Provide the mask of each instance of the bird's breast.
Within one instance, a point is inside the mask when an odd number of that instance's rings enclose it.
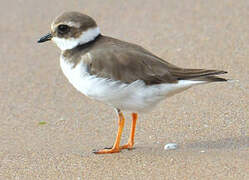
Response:
[[[97,77],[96,75],[90,75],[87,69],[87,64],[85,64],[83,60],[79,62],[75,65],[76,64],[72,63],[66,59],[62,56],[61,55],[60,61],[60,65],[62,70],[64,74],[67,78],[70,83],[79,91],[85,95],[95,99],[108,102],[110,99],[117,98],[119,98],[114,96],[120,94],[119,90],[123,88],[127,85],[118,81],[114,81],[109,79]]]
[[[63,56],[61,56],[60,59],[60,64],[62,71],[68,80],[77,90],[86,95],[88,95],[91,88],[93,88],[93,83],[94,78],[90,76],[90,75],[87,71],[87,66],[81,61],[75,65],[75,64],[69,61]]]

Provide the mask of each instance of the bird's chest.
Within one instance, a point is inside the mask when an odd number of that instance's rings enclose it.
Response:
[[[110,91],[115,88],[116,90],[116,83],[111,82],[103,78],[99,78],[94,75],[90,75],[87,70],[87,65],[82,61],[81,61],[76,65],[66,60],[65,60],[62,55],[60,59],[60,64],[62,71],[67,78],[70,83],[79,91],[85,95],[98,100],[104,100],[110,96]]]
[[[62,56],[60,58],[60,64],[62,71],[68,80],[77,90],[86,95],[88,95],[90,90],[93,88],[95,88],[94,85],[94,76],[91,76],[87,71],[87,67],[83,62],[79,62],[79,63],[75,65],[75,64],[68,61]]]

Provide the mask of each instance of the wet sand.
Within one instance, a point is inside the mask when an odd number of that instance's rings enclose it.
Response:
[[[192,0],[176,1],[147,1],[141,0],[120,2],[115,0],[107,1],[73,1],[57,0],[51,1],[15,0],[1,2],[0,31],[0,63],[0,109],[1,113],[0,128],[0,180],[57,179],[213,179],[249,179],[249,82],[249,21],[249,1],[244,0],[232,1],[221,0],[197,1]],[[80,11],[90,15],[97,21],[103,34],[142,45],[147,49],[166,60],[181,67],[220,69],[230,72],[223,77],[240,80],[233,83],[216,83],[195,87],[164,101],[152,112],[140,115],[135,140],[135,149],[131,151],[125,150],[118,154],[106,155],[94,155],[92,150],[112,145],[117,129],[117,121],[113,109],[101,103],[89,99],[77,92],[67,81],[59,68],[59,49],[52,43],[36,44],[37,39],[49,31],[50,24],[54,17],[62,12],[71,10]],[[129,134],[130,120],[130,115],[126,113],[126,128],[123,134],[122,144],[126,142]],[[176,143],[179,147],[175,150],[164,150],[164,145],[168,143]]]

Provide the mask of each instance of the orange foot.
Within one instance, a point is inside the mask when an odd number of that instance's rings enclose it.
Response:
[[[128,142],[127,144],[120,146],[120,149],[125,149],[132,150],[133,148],[133,144],[135,143],[132,143]]]
[[[98,154],[105,154],[114,153],[118,153],[122,150],[119,148],[104,148],[106,149],[95,151],[94,149],[93,153]]]
[[[117,111],[119,119],[119,124],[118,131],[115,142],[113,146],[114,147],[108,148],[104,148],[106,149],[95,151],[97,150],[92,151],[96,154],[102,154],[117,153],[121,151],[122,149],[126,149],[131,150],[133,148],[134,142],[134,138],[136,125],[137,115],[136,113],[132,113],[132,123],[130,137],[128,143],[122,146],[120,146],[120,141],[124,125],[124,121],[125,121],[124,117],[122,113],[118,108]]]

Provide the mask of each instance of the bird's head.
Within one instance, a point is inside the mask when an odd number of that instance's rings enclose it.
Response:
[[[83,44],[87,43],[95,39],[100,33],[100,31],[95,21],[90,17],[84,14],[76,12],[66,12],[61,15],[54,20],[51,25],[51,32],[47,34],[38,40],[38,43],[42,43],[51,40],[62,50],[67,50],[72,49],[77,46]]]

